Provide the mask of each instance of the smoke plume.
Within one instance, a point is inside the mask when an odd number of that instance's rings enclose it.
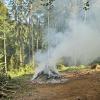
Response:
[[[46,30],[48,30],[48,26],[47,29],[44,31],[47,33],[45,37],[45,41],[48,42],[48,49],[44,52],[38,51],[35,55],[36,60],[43,71],[43,65],[44,67],[47,63],[50,66],[49,69],[53,69],[53,70],[57,69],[53,66],[56,66],[56,64],[60,63],[62,58],[66,59],[65,62],[69,65],[85,64],[85,65],[89,64],[99,57],[100,57],[100,1],[98,0],[95,1],[95,2],[92,0],[90,0],[89,7],[90,8],[86,11],[83,9],[85,4],[85,3],[82,2],[82,0],[55,0],[53,4],[54,5],[54,9],[52,12],[53,19],[50,19],[50,23],[49,32]]]

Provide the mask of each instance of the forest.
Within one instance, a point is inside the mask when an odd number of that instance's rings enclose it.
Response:
[[[43,7],[42,5],[48,5],[48,3],[46,3],[43,1],[42,0],[37,2],[37,1],[32,4],[32,0],[27,1],[23,0],[10,0],[6,1],[1,1],[0,4],[0,24],[1,22],[0,29],[0,69],[3,70],[4,73],[7,74],[7,71],[15,69],[24,68],[28,66],[34,66],[34,61],[33,57],[34,53],[35,52],[39,49],[45,49],[45,44],[43,44],[42,39],[43,41],[43,36],[44,34],[42,30],[44,29],[47,24],[47,16],[45,16],[45,19],[40,9],[44,8]],[[51,0],[50,4],[52,2]],[[33,13],[34,12],[36,13]]]
[[[100,6],[99,8],[100,1],[90,0],[0,0],[0,100],[52,100],[50,99],[57,100],[100,100],[100,38],[99,40],[100,32],[99,24],[100,18],[100,12],[99,14]],[[84,87],[83,91],[81,87]]]

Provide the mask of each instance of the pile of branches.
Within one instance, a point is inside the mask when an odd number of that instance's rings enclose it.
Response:
[[[10,80],[12,79],[8,79],[10,78],[4,76],[0,76],[0,100],[5,98],[8,99],[6,98],[10,98],[16,93],[16,89],[19,87],[14,83],[13,84]]]

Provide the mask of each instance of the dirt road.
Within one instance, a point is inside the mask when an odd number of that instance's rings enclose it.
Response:
[[[68,72],[64,73],[64,76],[69,80],[65,83],[61,84],[34,84],[31,82],[27,80],[25,80],[25,81],[21,87],[16,93],[13,99],[14,100],[100,100],[100,72],[93,72],[87,71],[85,72]]]

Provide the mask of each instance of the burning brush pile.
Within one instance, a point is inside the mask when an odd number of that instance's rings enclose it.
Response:
[[[32,82],[35,83],[43,84],[44,83],[63,83],[67,81],[67,79],[63,77],[63,76],[59,74],[58,69],[57,71],[56,67],[51,67],[47,65],[43,67],[42,66],[42,70],[40,67],[37,67],[34,75],[32,79]]]

